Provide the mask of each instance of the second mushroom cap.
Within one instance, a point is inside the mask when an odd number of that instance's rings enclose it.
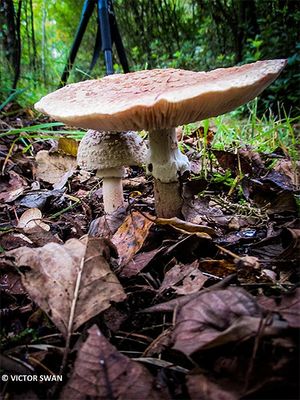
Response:
[[[89,170],[100,170],[124,166],[142,165],[146,161],[147,148],[143,140],[134,132],[122,132],[118,133],[110,132],[100,132],[92,130],[89,130],[80,142],[77,159],[79,165],[82,169]]]

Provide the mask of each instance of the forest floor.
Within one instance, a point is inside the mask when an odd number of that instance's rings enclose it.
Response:
[[[214,132],[201,137],[201,129],[181,138],[192,165],[191,177],[185,184],[182,218],[161,219],[155,217],[152,181],[141,168],[128,168],[123,188],[128,205],[110,217],[103,213],[101,181],[93,174],[81,173],[76,166],[76,141],[64,138],[57,140],[18,133],[6,134],[16,129],[49,122],[34,115],[29,109],[1,117],[0,160],[1,164],[0,203],[1,367],[2,393],[3,399],[208,399],[296,399],[299,395],[299,286],[300,228],[296,213],[299,206],[299,185],[295,163],[281,147],[269,153],[259,153],[250,147],[228,151],[214,149],[210,146]],[[204,166],[198,154],[204,138],[207,158],[205,174],[199,175]]]

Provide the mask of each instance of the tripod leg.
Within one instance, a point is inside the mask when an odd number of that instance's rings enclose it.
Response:
[[[129,71],[129,66],[124,46],[123,47],[123,42],[119,31],[116,19],[114,13],[113,13],[111,14],[110,15],[110,19],[111,33],[112,39],[115,44],[119,59],[120,62],[122,66],[124,73],[128,73]]]
[[[75,37],[74,41],[72,45],[68,59],[62,75],[61,80],[59,87],[61,87],[65,85],[67,81],[78,51],[81,42],[89,20],[94,9],[95,1],[93,0],[85,0],[83,7],[80,21]]]
[[[110,30],[109,19],[108,8],[108,4],[107,0],[98,0],[98,11],[102,42],[102,50],[104,54],[107,76],[114,73],[113,67],[112,56],[112,43]]]
[[[89,68],[89,72],[91,72],[96,64],[97,61],[99,57],[101,50],[101,37],[100,26],[99,19],[98,22],[96,37],[95,43],[92,60]],[[98,19],[98,17],[96,18]]]

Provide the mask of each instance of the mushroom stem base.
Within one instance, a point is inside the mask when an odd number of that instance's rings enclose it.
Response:
[[[183,203],[183,199],[181,193],[181,186],[180,182],[175,182],[165,183],[158,180],[154,178],[154,193],[156,208],[156,213],[158,217],[165,218],[171,218],[176,216],[179,217],[181,216],[181,210]]]

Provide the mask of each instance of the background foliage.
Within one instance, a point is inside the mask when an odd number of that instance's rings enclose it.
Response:
[[[288,58],[288,66],[278,80],[264,94],[260,106],[264,112],[269,106],[276,110],[278,101],[283,101],[286,111],[296,115],[300,93],[300,74],[299,70],[300,52],[300,42],[298,26],[300,19],[300,2],[296,0],[121,0],[114,0],[114,7],[116,16],[130,64],[131,70],[160,67],[177,67],[195,70],[204,70],[270,58]],[[63,0],[2,0],[1,5],[1,61],[0,68],[1,78],[0,99],[2,103],[11,95],[19,95],[18,101],[31,104],[48,92],[57,88],[80,17],[83,1]],[[106,73],[102,56],[93,72],[89,73],[89,65],[92,57],[97,24],[95,12],[84,37],[69,81],[77,81],[92,77],[101,77]],[[121,68],[115,55],[115,71],[122,72]]]

